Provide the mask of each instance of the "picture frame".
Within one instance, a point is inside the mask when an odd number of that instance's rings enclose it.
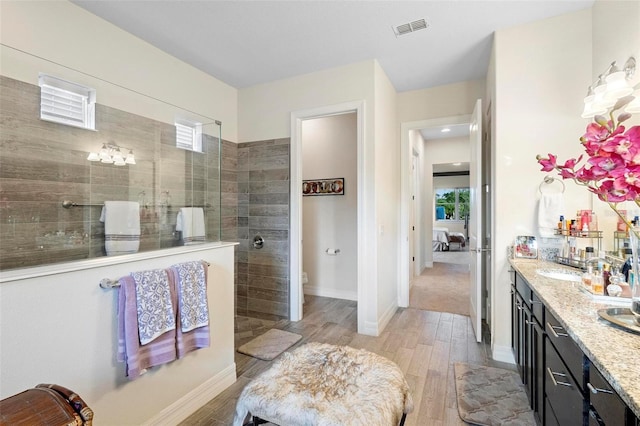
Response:
[[[520,258],[535,259],[538,257],[537,242],[535,236],[517,236],[515,240],[514,249],[514,258]]]
[[[325,179],[321,179],[303,180],[302,185],[302,196],[315,196],[338,195],[344,195],[345,187],[345,182],[344,178],[329,178]]]

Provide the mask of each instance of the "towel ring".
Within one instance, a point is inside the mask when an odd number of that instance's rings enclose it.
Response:
[[[561,193],[564,193],[565,189],[565,185],[563,181],[557,178],[556,178],[549,176],[545,176],[543,180],[544,181],[540,183],[539,187],[539,191],[541,194],[543,193],[542,188],[543,184],[550,184],[554,182],[554,181],[558,181],[562,185],[562,189]]]

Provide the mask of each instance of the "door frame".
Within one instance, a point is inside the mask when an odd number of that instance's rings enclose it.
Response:
[[[302,130],[302,122],[305,120],[356,112],[357,140],[357,268],[357,294],[358,302],[357,307],[358,331],[363,326],[365,321],[363,301],[365,269],[365,230],[367,225],[364,208],[366,200],[364,170],[364,118],[365,102],[362,100],[296,111],[291,112],[290,187],[289,282],[290,286],[290,321],[301,321],[303,314],[303,294],[301,278],[302,272]]]
[[[410,143],[409,133],[413,130],[418,130],[431,127],[469,123],[471,118],[470,114],[452,116],[401,123],[401,145],[400,160],[401,182],[400,227],[399,255],[398,303],[399,307],[409,307],[410,274],[411,262],[409,256],[409,244],[410,198],[410,179],[412,178],[411,165],[413,152]],[[417,235],[421,249],[419,263],[423,260],[425,243],[421,235]],[[423,207],[422,212],[425,218],[421,218],[421,223],[425,223],[423,219],[433,219],[433,212]],[[422,234],[431,227],[425,226],[420,226]],[[423,205],[428,201],[421,198]],[[425,265],[420,264],[420,270]]]

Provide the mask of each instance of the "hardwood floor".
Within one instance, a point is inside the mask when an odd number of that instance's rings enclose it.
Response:
[[[273,327],[301,334],[304,338],[290,350],[304,343],[315,341],[366,349],[384,356],[396,362],[402,370],[412,390],[415,408],[407,417],[405,425],[466,425],[458,417],[453,368],[454,363],[460,362],[514,369],[510,365],[494,362],[488,357],[488,344],[475,342],[470,320],[468,316],[409,308],[399,308],[388,325],[380,336],[374,337],[357,334],[357,302],[306,295],[304,319],[298,322],[283,321],[273,322],[244,318],[239,318],[236,324],[236,347]],[[214,426],[231,425],[237,399],[244,386],[254,377],[269,367],[272,362],[262,361],[236,352],[237,382],[184,421],[181,425],[210,425]]]

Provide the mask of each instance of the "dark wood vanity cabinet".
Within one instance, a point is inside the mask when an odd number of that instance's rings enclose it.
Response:
[[[626,405],[604,377],[602,375],[595,365],[590,362],[588,364],[588,375],[586,387],[589,395],[590,407],[589,420],[590,424],[601,426],[604,425],[637,426],[637,419],[633,413]]]
[[[634,414],[624,403],[597,369],[584,354],[559,321],[544,305],[523,277],[515,271],[511,271],[512,326],[511,333],[512,340],[511,345],[516,364],[527,393],[532,410],[539,425],[578,426],[640,426]]]
[[[525,280],[520,275],[513,273],[512,278],[512,348],[519,373],[524,385],[538,424],[542,424],[544,408],[544,371],[543,367],[544,353],[544,309],[542,304],[532,291]]]

